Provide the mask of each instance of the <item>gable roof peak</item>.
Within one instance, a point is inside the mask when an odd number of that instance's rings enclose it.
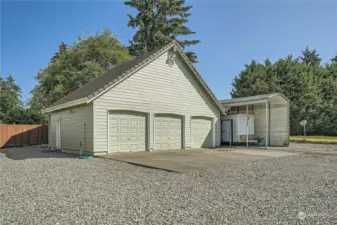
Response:
[[[185,62],[199,81],[204,88],[208,93],[215,103],[223,113],[225,113],[222,107],[215,96],[201,76],[185,54],[176,40],[172,40],[171,42],[165,45],[154,50],[139,56],[131,60],[121,64],[109,70],[100,76],[92,80],[59,100],[51,106],[45,109],[45,112],[49,111],[48,108],[51,108],[57,105],[62,105],[69,102],[79,99],[87,98],[87,103],[92,101],[108,90],[112,87],[118,84],[119,82],[145,66],[164,53],[174,46],[176,46],[176,52],[179,52]]]

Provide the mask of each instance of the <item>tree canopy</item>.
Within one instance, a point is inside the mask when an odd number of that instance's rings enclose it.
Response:
[[[41,122],[42,115],[38,112],[33,110],[24,108],[21,100],[21,89],[16,83],[12,75],[10,75],[4,79],[0,76],[0,123],[6,123],[10,124],[14,123],[19,124],[37,124]]]
[[[191,45],[194,45],[200,42],[199,40],[188,40],[182,37],[195,34],[190,28],[186,26],[188,19],[191,15],[189,12],[192,6],[185,6],[185,0],[130,0],[125,2],[125,5],[129,6],[137,10],[137,15],[135,16],[128,14],[129,19],[128,26],[134,28],[138,28],[130,44],[130,53],[137,56],[150,51],[166,44],[173,40],[177,41],[183,49]],[[197,57],[195,53],[187,50],[186,54],[190,61],[194,63],[197,62]]]
[[[291,103],[290,110],[290,118],[291,134],[303,134],[299,122],[305,118],[308,122],[307,128],[308,134],[317,135],[337,135],[337,66],[332,59],[331,64],[321,65],[321,59],[315,50],[311,50],[306,48],[298,58],[294,58],[291,55],[284,59],[280,59],[272,64],[268,59],[263,63],[258,63],[253,60],[250,64],[246,65],[244,70],[233,80],[232,97],[244,97],[253,95],[266,94],[276,92],[280,92],[290,99]]]
[[[72,45],[68,46],[63,42],[59,45],[59,50],[52,58],[46,67],[39,72],[36,78],[38,82],[37,86],[32,91],[32,98],[29,102],[30,107],[34,109],[40,109],[49,105],[73,91],[80,87],[91,80],[99,76],[116,65],[129,60],[133,58],[129,54],[128,49],[117,39],[116,35],[112,34],[109,30],[105,30],[105,31],[86,38],[79,36],[77,41],[75,41]]]

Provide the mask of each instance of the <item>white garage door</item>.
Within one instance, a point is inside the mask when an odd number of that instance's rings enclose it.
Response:
[[[145,130],[146,118],[145,114],[138,113],[134,112],[109,112],[109,152],[122,152],[145,151],[146,141],[146,134]]]
[[[155,129],[154,133],[155,137],[155,150],[162,149],[181,149],[182,137],[182,121],[180,117],[174,116],[164,115],[162,116],[156,116],[155,119]]]
[[[201,118],[192,118],[191,121],[191,147],[194,148],[209,148],[213,146],[212,143],[212,123],[211,119]]]

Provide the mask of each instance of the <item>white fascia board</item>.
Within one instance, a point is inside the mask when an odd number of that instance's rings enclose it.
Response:
[[[263,99],[261,100],[249,101],[245,102],[229,103],[221,103],[224,109],[226,106],[226,108],[228,107],[241,106],[252,105],[256,104],[265,103],[269,101],[267,99]]]
[[[52,106],[44,109],[43,108],[41,112],[44,114],[45,113],[49,113],[54,111],[63,109],[87,103],[87,97],[83,97],[83,98],[78,99],[68,102],[63,103],[58,105]]]

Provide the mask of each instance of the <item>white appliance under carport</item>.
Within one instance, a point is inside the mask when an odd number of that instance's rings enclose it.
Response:
[[[242,142],[247,140],[247,133],[248,135],[248,140],[254,133],[255,126],[254,125],[254,115],[238,114],[234,115],[229,115],[225,117],[223,117],[222,122],[222,141],[230,143],[231,142]]]
[[[228,114],[221,117],[222,123],[222,144],[226,144],[230,145],[241,143],[245,143],[247,147],[253,143],[267,147],[270,146],[288,146],[289,144],[290,129],[289,122],[289,106],[290,108],[289,100],[282,94],[278,93],[269,94],[224,100],[219,101]]]

